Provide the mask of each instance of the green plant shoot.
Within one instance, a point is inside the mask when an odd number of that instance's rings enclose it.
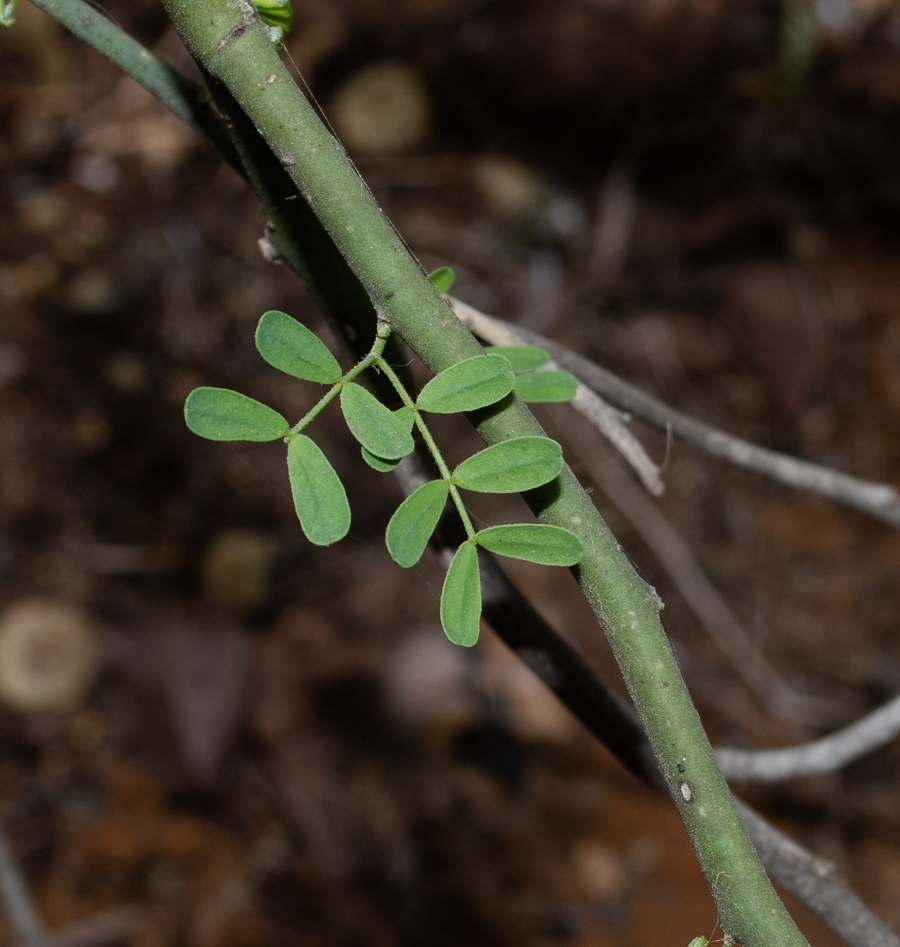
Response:
[[[291,7],[290,0],[253,0],[262,20],[266,27],[269,38],[274,45],[279,48],[283,45],[284,39],[291,29],[293,24],[293,12]]]
[[[455,274],[452,268],[444,266],[435,270],[428,275],[428,279],[437,291],[442,294],[449,292],[455,281]]]
[[[0,25],[10,27],[14,25],[15,21],[15,13],[18,0],[3,0],[0,4]]]
[[[539,524],[514,524],[489,527],[476,532],[460,495],[460,489],[496,494],[529,491],[553,481],[563,469],[561,445],[545,436],[517,437],[481,450],[450,471],[425,422],[425,413],[446,414],[484,409],[510,396],[522,379],[547,377],[531,386],[543,385],[543,400],[568,400],[576,388],[556,371],[532,372],[550,360],[543,350],[527,347],[499,349],[463,361],[433,377],[413,401],[382,354],[391,330],[382,322],[370,353],[345,375],[327,347],[307,328],[283,312],[269,310],[261,318],[254,337],[258,351],[270,365],[296,378],[330,386],[318,403],[294,427],[276,410],[235,391],[209,387],[195,389],[185,403],[185,420],[191,431],[210,440],[286,441],[288,475],[297,516],[305,534],[312,543],[326,546],[345,537],[351,526],[351,509],[340,477],[316,443],[303,432],[328,403],[337,398],[349,430],[360,444],[363,458],[375,471],[388,472],[416,448],[412,432],[416,428],[438,467],[440,478],[422,485],[399,506],[388,524],[384,540],[391,557],[404,569],[416,565],[425,550],[450,499],[461,517],[467,537],[455,554],[442,588],[440,610],[442,625],[450,641],[465,647],[477,643],[482,608],[477,546],[498,554],[545,565],[573,566],[581,559],[582,547],[577,535],[562,527]],[[369,366],[381,371],[391,382],[404,406],[393,412],[354,380]],[[430,277],[438,289],[452,285],[453,271],[443,267]]]

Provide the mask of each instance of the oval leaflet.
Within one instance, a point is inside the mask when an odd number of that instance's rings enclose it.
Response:
[[[323,342],[308,328],[285,313],[273,310],[265,313],[261,318],[256,331],[255,340],[258,351],[269,364],[283,372],[304,380],[333,385],[343,377],[339,364]]]
[[[575,534],[564,528],[542,524],[516,524],[490,527],[478,532],[475,537],[476,542],[493,553],[544,565],[559,566],[573,566],[582,559],[582,543]]]
[[[393,515],[386,530],[386,545],[392,557],[400,566],[407,568],[413,566],[420,558],[442,514],[449,491],[449,484],[443,480],[435,480],[424,484],[406,498]]]
[[[367,390],[355,383],[347,383],[341,393],[341,407],[348,426],[354,437],[373,455],[386,461],[400,459],[413,451],[415,445],[406,422],[406,415],[399,417],[384,405]]]
[[[265,405],[240,393],[227,389],[211,387],[200,387],[191,392],[185,403],[185,422],[192,432],[205,438],[217,441],[233,441],[240,440],[264,442],[284,437],[289,433],[290,425],[282,415]]]
[[[578,387],[578,380],[571,374],[563,371],[550,370],[520,375],[516,377],[515,389],[520,398],[527,403],[554,403],[570,401],[574,398]]]
[[[317,445],[305,435],[299,433],[289,442],[287,457],[289,478],[296,511],[303,531],[309,540],[316,545],[328,545],[342,539],[350,529],[351,513],[345,490],[335,470]]]
[[[526,491],[543,485],[554,479],[562,470],[563,464],[561,447],[557,442],[549,438],[538,436],[525,436],[508,440],[484,449],[461,463],[453,472],[452,479],[457,486],[477,492],[494,493],[509,493]]]
[[[467,647],[473,646],[478,641],[481,610],[481,589],[476,546],[472,541],[466,541],[458,549],[447,572],[443,586],[440,605],[441,624],[451,643]]]
[[[499,355],[482,355],[467,359],[441,372],[427,383],[420,393],[416,403],[418,408],[427,412],[446,414],[476,410],[495,403],[507,395],[514,388],[515,378],[506,359]]]
[[[507,358],[516,374],[532,371],[550,361],[550,356],[544,349],[534,346],[489,346],[484,349],[488,354],[498,354]]]
[[[452,268],[448,266],[444,266],[435,270],[428,275],[428,280],[437,291],[438,293],[443,294],[449,292],[455,280],[455,274]]]

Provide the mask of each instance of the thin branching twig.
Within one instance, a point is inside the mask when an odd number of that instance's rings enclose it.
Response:
[[[834,772],[861,757],[883,746],[900,735],[900,694],[884,705],[852,724],[825,737],[805,744],[774,750],[748,751],[729,748],[717,749],[716,755],[724,775],[730,780],[742,782],[778,782]]]
[[[769,823],[743,801],[736,797],[738,812],[766,868],[779,883],[818,916],[851,947],[898,947],[900,940],[895,932],[875,915],[840,879],[835,866],[827,860],[813,855]]]
[[[542,336],[478,312],[481,326],[492,323],[506,330],[521,344],[537,345],[547,350],[559,367],[574,374],[581,382],[619,408],[719,459],[798,489],[807,490],[861,510],[893,526],[900,526],[900,494],[890,485],[868,481],[761,447],[731,435],[681,412],[661,402],[588,359]]]
[[[643,446],[626,426],[627,418],[584,384],[580,384],[574,398],[570,403],[581,413],[605,436],[630,464],[648,491],[655,496],[663,495],[664,487],[660,474],[660,467],[649,458]],[[487,316],[455,297],[447,296],[447,300],[458,317],[476,334],[493,345],[504,346],[521,344],[518,329]],[[551,360],[544,369],[557,369],[561,367]]]

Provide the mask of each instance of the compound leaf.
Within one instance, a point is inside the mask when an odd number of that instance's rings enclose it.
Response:
[[[409,568],[419,560],[442,514],[449,491],[449,484],[443,480],[435,480],[424,484],[406,498],[393,515],[388,525],[386,533],[386,545],[393,559],[402,567]]]
[[[474,410],[488,406],[500,400],[513,390],[515,379],[508,361],[501,355],[482,355],[467,359],[440,373],[425,385],[417,398],[417,408],[434,413],[447,414]]]
[[[290,425],[282,415],[265,405],[240,393],[231,390],[212,387],[200,387],[191,392],[186,401],[184,410],[186,424],[192,432],[205,438],[217,441],[230,441],[241,440],[263,442],[285,437],[289,433]]]
[[[481,610],[481,589],[476,545],[470,540],[463,543],[456,552],[446,575],[442,591],[440,606],[441,623],[446,635],[452,643],[467,647],[473,646],[478,641]]]
[[[338,362],[322,341],[305,326],[285,313],[278,311],[268,311],[260,318],[255,337],[257,349],[265,360],[275,368],[300,379],[327,384],[334,384],[341,379],[342,373]]]
[[[517,524],[491,527],[476,533],[475,542],[494,553],[543,565],[560,566],[573,566],[582,558],[582,543],[575,534],[565,528],[541,524]]]
[[[309,540],[316,545],[328,545],[341,539],[349,532],[351,513],[345,490],[335,470],[317,445],[305,435],[298,434],[289,442],[287,456],[289,477],[296,511],[303,531]]]
[[[578,380],[568,372],[549,370],[516,376],[515,390],[525,403],[539,403],[566,402],[575,397],[578,385]]]
[[[449,292],[455,280],[455,272],[448,266],[444,266],[435,270],[428,275],[428,279],[436,290],[442,294]]]
[[[341,406],[345,419],[352,434],[371,454],[384,460],[398,460],[413,451],[414,443],[404,416],[399,417],[358,384],[350,383],[344,386],[341,395]]]
[[[485,348],[485,352],[502,355],[507,358],[511,364],[513,372],[517,374],[531,371],[547,363],[550,359],[549,354],[541,348],[533,346],[491,346]]]
[[[490,493],[508,493],[526,491],[540,486],[552,480],[561,472],[563,464],[561,447],[555,440],[539,436],[524,436],[511,439],[489,447],[462,462],[453,472],[452,479],[457,486],[477,492]]]

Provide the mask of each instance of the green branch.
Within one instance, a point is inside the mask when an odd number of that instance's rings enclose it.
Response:
[[[337,144],[325,130],[283,66],[251,5],[241,0],[165,0],[171,16],[197,61],[228,89],[214,93],[234,97],[239,106],[229,116],[244,165],[275,226],[276,249],[298,274],[307,278],[340,327],[342,317],[355,326],[362,310],[373,325],[376,310],[435,373],[482,351],[475,340],[456,319],[414,263]],[[582,541],[586,553],[575,573],[610,642],[651,741],[665,779],[683,817],[715,897],[724,929],[746,947],[798,947],[806,943],[775,895],[745,835],[659,621],[659,597],[635,573],[574,476],[566,469],[557,481],[525,496],[541,521],[571,529]],[[193,83],[159,60],[80,0],[33,0],[39,6],[116,63],[159,98],[244,173],[225,128]],[[515,397],[471,416],[487,443],[542,433],[529,411]],[[310,215],[302,201],[290,200],[299,190],[317,215]],[[259,149],[257,128],[271,150]]]
[[[639,578],[572,474],[567,470],[553,483],[525,496],[541,521],[573,530],[582,541],[586,556],[574,571],[611,644],[651,740],[663,774],[682,815],[718,905],[723,928],[746,947],[798,947],[806,943],[775,894],[747,838],[659,621],[660,602],[654,590]],[[225,85],[291,177],[367,291],[377,311],[435,373],[482,351],[478,343],[454,316],[414,262],[350,164],[341,146],[327,132],[279,59],[252,5],[244,0],[165,0],[168,11],[191,52],[208,72]],[[512,396],[497,406],[471,415],[487,444],[543,432],[521,401]]]

